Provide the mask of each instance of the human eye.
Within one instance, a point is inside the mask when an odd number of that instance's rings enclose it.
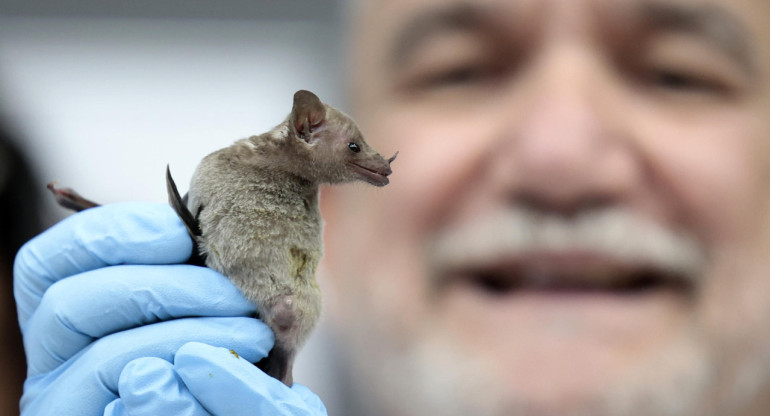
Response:
[[[642,76],[643,82],[647,83],[649,87],[665,93],[682,94],[721,94],[727,91],[727,85],[721,81],[716,77],[706,75],[693,70],[663,67],[647,69]]]
[[[460,34],[436,39],[420,48],[399,70],[399,86],[407,93],[434,93],[483,88],[488,86],[494,81],[497,74],[499,65],[488,44],[474,36]]]
[[[648,92],[664,98],[689,99],[693,98],[719,100],[733,97],[745,89],[745,78],[727,57],[714,50],[707,44],[693,37],[672,35],[660,37],[652,41],[639,57],[636,66],[636,75],[641,87]]]
[[[482,62],[459,62],[430,69],[415,78],[415,87],[426,89],[438,89],[447,88],[466,87],[483,83],[494,75],[490,66]]]

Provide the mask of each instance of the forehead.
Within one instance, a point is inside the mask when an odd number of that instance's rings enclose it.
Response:
[[[767,78],[770,68],[770,0],[420,0],[358,0],[353,23],[354,30],[352,56],[355,70],[353,81],[354,99],[360,99],[362,104],[376,99],[377,93],[367,98],[361,93],[372,90],[398,66],[398,59],[407,52],[416,50],[415,44],[427,37],[462,31],[484,34],[483,40],[501,43],[513,41],[519,44],[531,44],[530,40],[545,33],[567,33],[560,39],[575,39],[575,33],[589,33],[598,45],[611,43],[613,38],[632,39],[637,36],[631,33],[641,25],[646,25],[654,30],[673,30],[697,35],[739,61],[745,61],[745,67],[755,69],[760,78]]]
[[[716,16],[713,22],[721,21],[729,23],[728,31],[737,26],[746,26],[748,34],[767,44],[770,40],[767,24],[770,18],[770,1],[764,0],[472,0],[423,0],[419,1],[401,0],[358,0],[356,11],[357,33],[367,35],[367,42],[378,41],[374,46],[385,46],[398,41],[403,31],[413,31],[448,23],[456,23],[476,17],[483,23],[498,23],[500,27],[507,27],[512,35],[524,26],[533,26],[542,31],[550,25],[562,26],[571,23],[596,26],[618,24],[623,25],[625,20],[637,19],[642,16],[651,17],[657,11],[670,12],[655,16],[670,20],[680,18],[689,13],[704,21]]]

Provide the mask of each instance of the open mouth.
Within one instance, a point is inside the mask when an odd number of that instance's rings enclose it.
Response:
[[[355,172],[360,175],[363,180],[373,185],[378,186],[384,186],[388,184],[390,180],[386,177],[390,174],[390,171],[386,172],[382,172],[368,168],[364,166],[357,164],[353,162],[348,162],[348,166]]]
[[[662,225],[621,207],[595,209],[570,218],[512,207],[442,230],[428,247],[435,288],[441,290],[452,288],[472,288],[478,293],[498,295],[535,293],[632,295],[669,292],[678,296],[692,294],[699,284],[705,262],[705,251],[693,234],[678,228]]]
[[[460,284],[471,287],[486,294],[501,296],[523,292],[584,293],[600,293],[618,295],[631,295],[648,293],[660,290],[667,290],[687,294],[694,290],[694,278],[679,272],[646,264],[627,264],[613,259],[565,253],[540,253],[503,260],[480,266],[470,266],[447,271],[441,280],[445,286]]]

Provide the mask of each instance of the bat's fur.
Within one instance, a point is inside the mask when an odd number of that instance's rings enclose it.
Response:
[[[316,267],[323,253],[322,234],[323,223],[319,208],[319,185],[323,183],[339,183],[361,180],[380,186],[387,184],[392,158],[386,160],[365,142],[354,121],[342,112],[321,102],[313,93],[299,90],[295,95],[292,112],[286,120],[267,133],[240,140],[205,157],[194,172],[186,201],[179,200],[178,193],[170,192],[170,199],[190,231],[207,266],[228,276],[256,306],[260,318],[275,332],[275,347],[269,356],[259,364],[260,368],[288,385],[292,384],[292,367],[296,351],[304,343],[319,317],[321,306],[321,294],[315,278]],[[168,175],[169,187],[174,185]]]

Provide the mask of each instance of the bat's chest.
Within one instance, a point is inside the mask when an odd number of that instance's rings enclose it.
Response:
[[[314,209],[306,209],[304,203],[284,204],[275,204],[275,199],[231,208],[226,215],[219,216],[209,227],[203,229],[200,246],[207,254],[207,265],[221,272],[237,282],[242,289],[255,285],[272,285],[276,287],[295,288],[314,281],[315,270],[323,252],[322,241],[322,221],[316,205]]]
[[[269,232],[274,237],[280,237],[277,233],[287,233],[298,237],[303,236],[311,237],[320,234],[322,222],[318,201],[317,193],[294,189],[274,188],[267,192],[254,192],[242,208],[247,216],[252,219],[251,223],[254,228],[255,232]]]
[[[269,257],[277,253],[321,253],[322,221],[318,204],[318,192],[317,187],[310,189],[291,184],[284,186],[273,185],[265,186],[257,184],[238,192],[229,192],[226,197],[211,200],[210,205],[202,209],[201,216],[202,239],[205,245],[220,256],[228,258],[261,257]],[[301,267],[303,260],[301,255],[295,255],[297,267]]]

